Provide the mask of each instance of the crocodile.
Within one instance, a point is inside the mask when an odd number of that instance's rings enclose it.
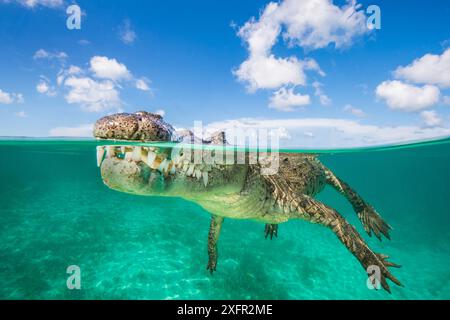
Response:
[[[368,235],[374,234],[381,242],[382,236],[390,239],[391,226],[352,188],[318,160],[317,155],[306,153],[291,153],[267,154],[259,158],[248,151],[243,152],[244,161],[227,161],[228,151],[224,131],[213,134],[209,140],[195,137],[191,131],[178,132],[158,114],[142,111],[134,113],[121,113],[105,116],[94,124],[94,136],[98,139],[116,140],[114,144],[97,146],[97,161],[103,181],[110,189],[138,195],[179,197],[196,203],[211,214],[207,245],[208,257],[207,269],[212,273],[216,271],[218,256],[218,242],[224,218],[254,220],[265,224],[264,235],[271,238],[278,236],[278,225],[289,220],[300,219],[328,227],[355,257],[366,271],[378,269],[378,277],[372,279],[373,284],[382,286],[387,292],[391,292],[387,279],[402,287],[401,282],[392,274],[388,267],[401,267],[388,260],[388,256],[371,250],[356,228],[334,209],[314,198],[326,185],[330,185],[349,201]],[[274,162],[277,156],[277,172],[268,175],[264,170]],[[190,147],[199,145],[215,147],[197,149]]]

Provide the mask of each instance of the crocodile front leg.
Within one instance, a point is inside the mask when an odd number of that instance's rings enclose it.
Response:
[[[278,234],[278,224],[266,224],[265,227],[265,238],[267,239],[268,236],[270,236],[271,241],[274,235],[276,238]]]
[[[224,218],[218,216],[212,215],[208,237],[208,251],[209,259],[207,267],[207,270],[210,270],[211,274],[216,271],[217,261],[218,256],[217,243],[222,225]]]

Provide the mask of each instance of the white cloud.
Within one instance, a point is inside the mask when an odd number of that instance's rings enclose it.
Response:
[[[405,79],[415,83],[434,85],[440,86],[442,88],[450,88],[450,47],[441,55],[427,54],[420,58],[415,60],[409,65],[397,68],[394,74],[397,78]]]
[[[285,86],[306,85],[306,77],[305,70],[313,70],[323,77],[325,74],[314,59],[301,60],[294,56],[288,57],[277,57],[272,54],[272,48],[276,43],[278,38],[282,37],[289,46],[300,46],[307,49],[316,49],[325,47],[332,43],[336,48],[350,45],[355,37],[367,32],[365,15],[359,8],[355,1],[349,1],[342,7],[335,6],[330,0],[284,0],[278,3],[272,1],[265,7],[258,19],[252,18],[239,29],[238,35],[247,45],[249,56],[233,73],[239,81],[246,83],[248,91],[253,92],[259,89],[278,89]],[[326,105],[331,103],[331,99],[323,93],[319,93],[320,89],[316,89],[316,94],[319,98],[321,104]]]
[[[30,9],[34,8],[38,6],[42,6],[52,8],[56,8],[60,7],[64,4],[64,0],[2,0],[1,2],[9,3],[10,2],[14,2],[19,4],[25,7]]]
[[[108,57],[100,56],[93,56],[90,61],[90,69],[96,77],[115,81],[122,80],[126,80],[131,78],[131,74],[125,65],[120,63],[114,58],[110,59]]]
[[[383,81],[376,89],[376,94],[378,98],[385,100],[389,107],[396,110],[405,111],[418,111],[432,106],[438,102],[440,97],[440,90],[435,86],[430,85],[418,86],[407,84],[397,80],[391,81]]]
[[[82,39],[78,41],[78,45],[79,44],[83,46],[89,45],[91,43],[90,41],[85,39]]]
[[[47,78],[41,78],[36,86],[37,93],[38,92],[42,94],[46,94],[48,96],[56,96],[57,93],[56,92],[55,88],[51,86]]]
[[[348,104],[344,106],[344,111],[348,112],[355,116],[360,117],[364,117],[366,114],[361,109],[353,107],[352,105]]]
[[[337,47],[341,47],[350,45],[354,38],[367,32],[366,23],[366,16],[362,10],[358,10],[359,6],[354,0],[348,1],[343,7],[335,6],[331,0],[284,0],[279,3],[271,2],[264,9],[258,20],[254,18],[250,19],[239,31],[239,35],[248,43],[250,52],[257,54],[266,54],[275,43],[277,38],[282,31],[284,26],[283,38],[292,45],[298,45],[304,48],[313,49],[323,48],[333,43]]]
[[[281,87],[278,91],[274,92],[270,99],[269,107],[282,111],[294,111],[295,107],[299,107],[304,106],[310,104],[310,99],[309,95],[303,95],[296,93],[294,93],[293,88],[289,88]]]
[[[15,102],[19,104],[23,104],[25,101],[23,95],[20,93],[16,94],[18,93],[14,93],[13,96],[15,100]]]
[[[59,51],[61,52],[56,51],[54,52],[50,52],[43,49],[38,49],[33,56],[33,59],[37,60],[40,59],[56,59],[63,60],[68,58],[68,56],[65,52]]]
[[[51,86],[50,80],[42,76],[36,87],[37,91],[43,94],[52,95],[56,95],[56,91],[65,91],[65,101],[70,104],[79,104],[85,111],[92,112],[101,112],[107,110],[121,111],[124,104],[120,97],[120,92],[125,88],[131,84],[138,89],[146,91],[151,91],[150,85],[150,80],[145,77],[136,79],[124,64],[120,63],[115,59],[101,56],[95,56],[90,59],[89,69],[83,69],[74,65],[60,69],[56,77],[56,82],[57,86]]]
[[[119,38],[123,43],[128,45],[133,44],[137,37],[137,36],[134,30],[132,30],[132,29],[130,21],[126,19],[122,23],[119,27],[119,31],[118,34]]]
[[[50,130],[49,135],[49,136],[58,137],[92,137],[93,135],[93,124],[84,124],[79,126],[73,127],[57,127]]]
[[[233,72],[240,82],[247,83],[247,88],[251,93],[259,89],[275,89],[285,85],[304,85],[306,81],[306,76],[303,70],[301,61],[294,57],[286,58],[277,58],[272,55],[268,56],[254,56],[243,62],[238,69]]]
[[[320,104],[325,106],[331,104],[332,100],[324,93],[322,89],[323,85],[317,81],[314,81],[312,84],[313,88],[315,89],[314,94],[315,96],[319,97]]]
[[[65,80],[64,85],[69,88],[69,91],[65,97],[66,101],[71,104],[74,103],[81,104],[86,111],[93,112],[98,112],[115,108],[120,108],[122,104],[118,90],[116,90],[115,85],[111,80],[97,81],[87,77],[79,77],[71,76]]]
[[[48,83],[43,80],[40,80],[37,85],[36,88],[36,90],[40,93],[44,94],[48,92],[50,88],[49,87]]]
[[[14,102],[13,98],[11,94],[3,91],[0,88],[0,103],[5,104],[10,104]]]
[[[11,104],[15,103],[19,104],[24,103],[24,99],[22,94],[18,93],[9,93],[4,91],[0,89],[0,104]]]
[[[422,111],[420,114],[422,119],[427,126],[432,127],[440,125],[442,123],[442,119],[439,116],[436,111],[432,110],[430,111]]]
[[[18,111],[20,112],[16,112],[15,115],[16,116],[22,118],[28,117],[27,116],[27,115],[25,111]]]
[[[81,75],[85,73],[82,69],[76,66],[72,65],[68,67],[70,68],[62,69],[60,70],[57,75],[56,82],[58,86],[61,86],[66,78],[69,76],[74,75]]]
[[[138,79],[136,80],[135,85],[137,89],[144,91],[150,91],[150,85],[149,87],[150,80],[144,77],[145,78]]]
[[[427,139],[446,136],[450,136],[450,128],[436,127],[404,126],[381,126],[366,124],[362,124],[355,120],[335,118],[320,118],[274,119],[269,120],[250,118],[243,118],[241,119],[228,120],[210,123],[205,126],[206,131],[211,132],[223,129],[227,132],[231,132],[235,129],[240,129],[247,130],[252,129],[256,130],[260,128],[268,130],[279,130],[281,128],[288,132],[290,139],[284,139],[279,142],[281,147],[311,148],[315,149],[320,148],[337,148],[376,145]],[[312,133],[305,137],[306,132]]]

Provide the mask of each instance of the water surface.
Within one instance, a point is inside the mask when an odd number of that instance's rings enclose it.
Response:
[[[0,141],[0,265],[0,299],[392,299],[450,299],[450,190],[450,144],[448,139],[404,146],[347,150],[309,150],[320,154],[321,161],[358,191],[394,228],[391,241],[367,237],[348,202],[328,186],[318,198],[335,208],[357,227],[374,251],[391,255],[391,260],[404,266],[392,271],[405,285],[401,288],[391,284],[392,294],[367,289],[365,271],[329,229],[301,221],[291,221],[279,226],[279,237],[271,241],[264,239],[264,225],[251,221],[226,220],[220,237],[218,271],[211,277],[206,270],[207,256],[206,245],[210,214],[196,205],[180,199],[135,196],[113,191],[103,185],[96,163],[95,140],[57,140],[10,139]],[[77,264],[81,268],[82,290],[68,290],[66,286],[66,267]]]

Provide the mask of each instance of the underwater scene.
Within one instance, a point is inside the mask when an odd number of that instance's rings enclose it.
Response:
[[[375,148],[316,150],[289,149],[284,152],[294,157],[313,152],[324,165],[354,188],[391,225],[390,240],[368,236],[349,202],[329,185],[315,197],[342,214],[375,252],[386,254],[392,262],[399,264],[402,268],[390,268],[390,272],[401,282],[402,287],[390,282],[391,295],[384,290],[370,290],[367,285],[367,274],[358,261],[341,243],[331,230],[321,225],[293,219],[279,225],[277,236],[265,238],[263,223],[250,219],[225,219],[218,244],[219,257],[216,270],[212,276],[206,268],[208,261],[207,243],[210,213],[194,202],[177,197],[145,196],[116,191],[105,186],[96,160],[96,147],[107,143],[86,139],[16,139],[0,140],[0,202],[0,283],[0,299],[450,299],[450,218],[449,213],[450,139]],[[80,266],[82,290],[68,290],[66,268],[72,265]]]

